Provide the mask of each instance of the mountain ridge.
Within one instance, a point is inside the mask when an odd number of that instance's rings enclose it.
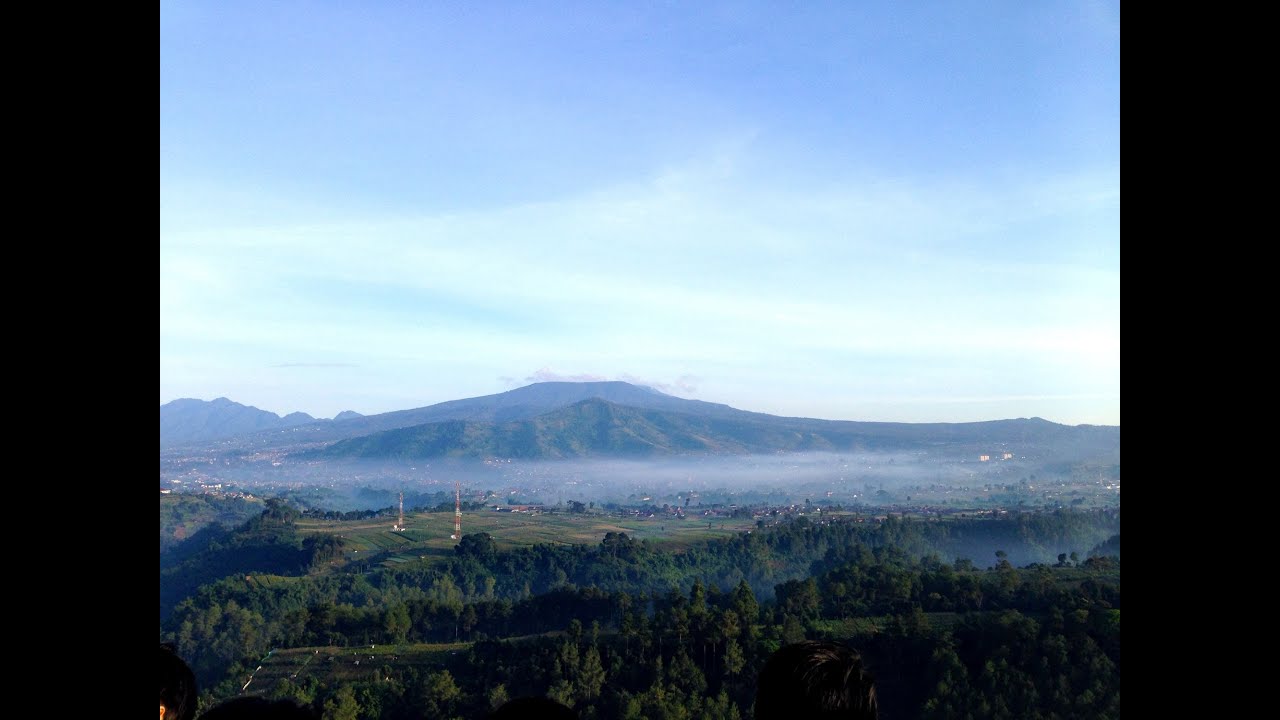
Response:
[[[387,432],[453,421],[481,425],[528,421],[594,398],[620,407],[701,417],[704,423],[713,420],[739,424],[735,432],[748,432],[750,428],[762,424],[792,432],[805,432],[825,436],[833,433],[845,439],[859,433],[904,446],[921,442],[948,443],[972,441],[975,437],[992,434],[1007,435],[1008,423],[1017,423],[1017,441],[1049,435],[1073,436],[1072,443],[1097,444],[1085,438],[1096,435],[1105,441],[1111,434],[1118,449],[1119,426],[1065,426],[1038,417],[963,423],[906,423],[836,420],[777,416],[734,408],[728,405],[671,396],[652,388],[619,381],[593,382],[552,382],[536,383],[502,393],[452,400],[418,408],[365,416],[345,411],[333,420],[314,420],[291,425],[271,424],[223,440],[219,445],[232,449],[260,449],[326,445]],[[166,444],[163,438],[165,408],[179,401],[162,406],[162,449]],[[654,418],[627,416],[638,422],[654,422]],[[246,408],[223,397],[208,404],[222,402]],[[471,433],[488,433],[472,428]],[[1062,435],[1063,429],[1076,430]]]
[[[206,401],[193,398],[180,398],[160,406],[160,447],[193,442],[200,442],[236,436],[266,429],[287,428],[315,422],[315,418],[305,413],[295,412],[282,417],[275,413],[232,401],[223,396],[211,401]]]
[[[1093,453],[1106,452],[1113,443],[1118,455],[1119,433],[1100,433],[1035,419],[1000,420],[965,424],[900,424],[782,418],[748,413],[727,417],[630,407],[595,397],[528,419],[499,422],[450,420],[390,430],[342,440],[305,455],[316,458],[479,459],[489,458],[558,459],[589,457],[640,457],[691,454],[738,454],[817,451],[852,452],[929,449],[943,445],[981,447],[1015,443],[1023,447],[1061,447]]]

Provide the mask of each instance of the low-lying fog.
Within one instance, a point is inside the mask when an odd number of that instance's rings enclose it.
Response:
[[[380,508],[395,504],[398,491],[404,491],[406,508],[435,505],[446,499],[451,503],[454,481],[461,482],[464,502],[555,505],[572,501],[598,504],[708,505],[817,503],[846,505],[961,505],[1008,496],[1009,504],[1044,505],[1060,495],[1064,505],[1078,497],[1119,499],[1119,467],[1041,463],[1033,458],[993,454],[988,459],[932,456],[926,451],[889,453],[816,453],[737,456],[697,456],[636,460],[613,459],[548,461],[488,460],[481,462],[442,460],[418,461],[295,461],[286,456],[253,456],[245,458],[191,457],[161,461],[161,486],[181,491],[236,491],[269,496],[287,493],[316,507],[342,511]]]

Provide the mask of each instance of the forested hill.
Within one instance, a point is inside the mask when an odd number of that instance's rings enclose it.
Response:
[[[238,403],[224,397],[209,401],[186,398],[175,400],[160,406],[160,447],[187,443],[207,441],[269,429],[288,428],[315,422],[315,418],[305,413],[295,412],[282,417],[274,413]]]
[[[597,546],[543,544],[501,551],[485,533],[465,535],[449,559],[358,572],[349,567],[290,577],[234,574],[202,587],[161,623],[161,640],[175,641],[213,700],[238,695],[255,667],[267,665],[250,692],[290,698],[326,712],[345,708],[351,717],[480,717],[503,696],[551,695],[589,717],[748,717],[755,677],[765,659],[782,644],[807,637],[851,639],[867,655],[885,704],[885,718],[988,717],[1119,717],[1119,559],[1105,556],[1015,568],[1002,549],[977,563],[930,554],[960,532],[1008,548],[1007,539],[1082,547],[1118,529],[1118,514],[1062,513],[946,523],[910,521],[815,523],[803,518],[772,529],[674,551],[610,531]],[[429,653],[447,642],[449,653]]]
[[[213,525],[231,529],[263,513],[263,501],[256,499],[197,494],[160,494],[160,552],[162,559],[166,552]]]
[[[294,523],[299,512],[275,499],[267,501],[267,508],[231,531],[217,524],[209,524],[185,541],[160,552],[160,619],[166,618],[174,605],[194,592],[201,586],[238,573],[302,574],[341,555],[343,543],[341,538],[331,535],[309,535],[304,537],[297,533]]]
[[[850,446],[850,438],[858,438],[867,447],[903,447],[973,443],[990,447],[994,441],[1030,446],[1059,448],[1063,453],[1103,456],[1119,462],[1119,426],[1065,426],[1038,418],[966,423],[900,423],[826,420],[777,416],[737,409],[727,405],[675,397],[650,388],[622,382],[544,382],[493,395],[448,401],[425,407],[366,416],[346,412],[334,419],[283,427],[271,425],[220,443],[220,448],[262,448],[322,443],[372,436],[389,431],[448,423],[456,427],[499,425],[534,420],[594,400],[635,410],[697,418],[697,422],[670,420],[677,425],[668,431],[661,422],[648,417],[676,448],[692,441],[678,437],[685,430],[697,430],[705,426],[722,434],[691,442],[695,445],[754,445],[770,448],[777,444]],[[636,448],[657,447],[642,437],[653,429],[637,428],[634,432],[642,438],[621,443]],[[781,433],[800,436],[796,438],[763,438]],[[384,441],[378,440],[361,446],[364,452]]]
[[[968,566],[983,567],[1001,556],[1014,563],[1049,562],[1061,553],[1083,552],[1119,531],[1118,511],[1072,512],[1016,513],[997,518],[974,518],[941,523],[889,518],[879,523],[851,522],[851,518],[815,523],[804,517],[781,527],[698,545],[682,553],[610,532],[599,545],[538,545],[500,552],[487,533],[466,534],[457,547],[457,558],[438,566],[426,562],[374,570],[370,582],[427,586],[439,581],[472,591],[487,586],[492,597],[515,599],[530,592],[540,595],[566,583],[632,592],[656,592],[700,578],[725,589],[745,578],[756,593],[768,599],[776,583],[833,567],[864,548],[892,547],[912,558],[935,554],[948,559],[965,558]],[[298,512],[272,499],[262,514],[230,532],[214,526],[161,556],[161,618],[201,586],[229,577],[249,575],[302,576],[326,570],[298,586],[328,587],[353,573],[356,565],[343,562],[343,539],[331,534],[298,534],[293,524]],[[360,565],[379,562],[377,556],[361,558]]]
[[[1041,456],[1118,460],[1120,429],[1088,426],[1068,427],[1036,418],[960,424],[871,423],[788,418],[752,413],[695,414],[622,405],[593,397],[531,419],[500,422],[453,420],[382,432],[338,442],[314,454],[321,457],[402,458],[487,458],[549,459],[597,456],[655,456],[703,453],[741,454],[778,452],[903,450],[952,446],[959,450],[1013,446],[1025,451],[1033,447]]]
[[[603,382],[541,382],[497,394],[446,401],[429,406],[365,416],[352,413],[341,413],[331,421],[317,421],[288,428],[288,433],[273,425],[246,429],[238,439],[239,443],[258,448],[309,442],[324,442],[362,436],[389,430],[445,421],[500,422],[529,419],[589,399],[596,398],[633,407],[681,412],[716,417],[771,417],[735,409],[725,405],[675,397],[647,387],[618,381]]]

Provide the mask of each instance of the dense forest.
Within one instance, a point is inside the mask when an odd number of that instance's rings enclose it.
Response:
[[[329,567],[343,551],[338,537],[295,533],[296,511],[272,501],[265,512],[232,531],[214,530],[162,555],[161,632],[194,667],[208,703],[235,695],[262,657],[283,648],[462,643],[438,663],[373,667],[350,681],[324,685],[313,674],[276,683],[264,691],[313,705],[328,718],[477,717],[503,698],[545,693],[577,708],[584,718],[750,718],[755,672],[780,645],[807,637],[849,640],[863,652],[878,680],[885,717],[1118,717],[1119,699],[1119,511],[1023,514],[942,522],[889,518],[881,522],[798,520],[677,551],[609,532],[598,545],[535,545],[500,552],[486,533],[465,535],[450,559],[403,568]],[[1007,547],[1025,554],[1063,547],[1112,547],[1116,555],[1056,554],[1057,560],[1014,567]],[[952,551],[977,546],[999,549],[972,559]]]

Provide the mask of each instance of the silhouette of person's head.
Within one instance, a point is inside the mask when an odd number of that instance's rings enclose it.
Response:
[[[192,720],[195,716],[198,692],[195,678],[190,668],[176,653],[172,644],[160,643],[160,720]]]
[[[875,720],[879,715],[874,680],[865,670],[859,653],[845,644],[821,641],[804,641],[781,648],[770,657],[759,674],[755,704],[755,719],[760,720],[795,720],[799,718],[811,718],[816,720],[855,719]]]
[[[269,701],[260,697],[249,696],[237,698],[223,702],[200,716],[199,720],[316,720],[318,716],[309,709],[289,700]]]
[[[510,700],[489,715],[489,720],[519,720],[534,719],[557,720],[579,720],[576,712],[557,701],[544,697],[523,697]]]

